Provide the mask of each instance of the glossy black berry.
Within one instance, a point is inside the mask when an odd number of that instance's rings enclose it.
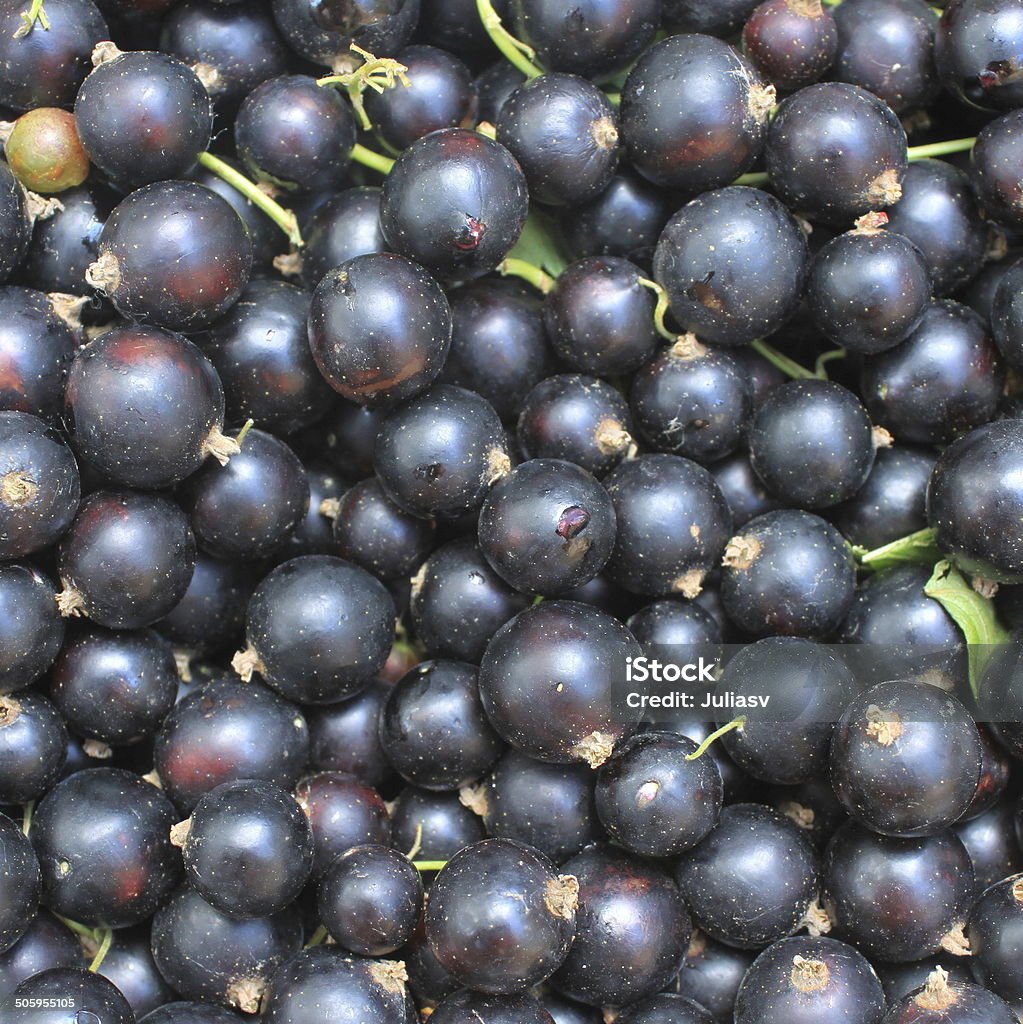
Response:
[[[426,913],[426,931],[431,948],[442,965],[463,983],[478,991],[505,994],[521,992],[549,977],[563,962],[575,936],[578,881],[573,875],[557,875],[549,861],[535,850],[508,839],[490,839],[464,849],[449,860],[431,886]]]
[[[732,513],[733,524],[736,528],[741,527],[758,515],[784,507],[784,502],[770,493],[752,467],[748,450],[742,448],[732,455],[716,462],[708,467],[723,494]],[[896,535],[902,536],[905,531]]]
[[[351,848],[332,863],[320,879],[317,894],[317,911],[320,919],[333,939],[344,949],[360,955],[378,957],[394,952],[410,938],[419,919],[423,898],[423,889],[419,873],[407,857],[397,851],[381,845],[368,844]]]
[[[175,830],[171,840],[181,847],[186,877],[190,885],[217,910],[236,918],[264,917],[282,910],[292,903],[308,880],[313,866],[313,838],[308,820],[292,796],[273,782],[245,780],[223,783],[201,797],[187,821]]]
[[[1019,956],[1023,943],[1023,875],[1016,874],[998,882],[987,890],[977,901],[970,912],[967,933],[972,955],[970,964],[975,980],[1001,997],[1018,1013],[1023,1007],[1023,984],[1019,972]]]
[[[147,923],[134,928],[118,930],[97,972],[113,984],[129,1003],[137,1019],[142,1019],[152,1011],[174,999],[175,995],[160,974],[152,957],[150,928]],[[83,943],[87,955],[94,945],[90,939]]]
[[[379,222],[381,188],[364,186],[344,190],[331,196],[314,208],[301,225],[305,245],[301,254],[301,278],[306,287],[312,291],[328,271],[357,256],[384,251],[386,247]]]
[[[98,768],[77,772],[57,784],[37,805],[29,837],[39,859],[43,886],[42,903],[54,912],[85,924],[120,927],[140,923],[160,906],[181,878],[180,858],[170,842],[169,831],[176,818],[173,805],[159,789],[129,771],[116,768]]]
[[[424,662],[413,668],[392,687],[379,718],[380,739],[385,755],[403,778],[422,789],[451,790],[478,779],[495,761],[504,748],[484,714],[480,701],[476,670],[472,665],[454,661],[437,660]]]
[[[238,779],[267,780],[289,789],[296,784],[305,768],[309,751],[309,729],[299,709],[260,684],[227,679],[215,681],[186,695],[166,716],[155,741],[153,764],[164,790],[182,812],[189,813],[203,794],[224,783]]]
[[[692,928],[682,895],[668,873],[654,862],[641,859],[609,846],[593,844],[563,865],[562,870],[578,878],[578,902],[576,936],[565,962],[552,979],[552,985],[562,993],[591,1006],[630,1004],[663,990],[676,975],[684,959]],[[635,921],[647,922],[641,933],[631,926]]]
[[[529,605],[529,598],[513,589],[493,570],[471,538],[460,538],[438,548],[420,568],[413,580],[411,596],[411,613],[417,636],[431,654],[478,663],[490,639],[498,628]]]
[[[356,119],[350,107],[335,89],[318,85],[315,79],[302,75],[284,75],[262,82],[246,97],[239,110],[235,125],[235,136],[238,155],[254,174],[262,180],[286,189],[310,191],[325,191],[339,188],[344,183],[349,158],[356,137]]]
[[[9,996],[19,984],[35,975],[55,967],[74,967],[80,965],[82,949],[77,936],[47,911],[41,909],[32,919],[19,940],[0,956],[0,1000]]]
[[[802,291],[807,258],[806,237],[782,203],[766,192],[741,186],[734,186],[703,194],[681,208],[668,222],[658,242],[653,263],[654,278],[667,290],[672,314],[679,324],[703,341],[726,346],[740,346],[780,328],[795,312]]]
[[[106,978],[78,966],[51,968],[27,979],[16,988],[8,1003],[4,1004],[5,1018],[13,1024],[63,1024],[76,1018],[87,1020],[91,1018],[101,1024],[133,1024],[135,1017],[130,1005],[120,991]],[[50,1000],[58,1002],[55,1009]]]
[[[605,376],[616,376],[634,371],[654,352],[660,341],[653,324],[655,297],[640,282],[643,276],[639,267],[622,257],[595,257],[580,260],[568,266],[559,276],[545,302],[544,321],[551,345],[558,356],[571,367],[582,372]]]
[[[0,565],[0,693],[11,693],[30,685],[49,668],[61,648],[64,637],[64,621],[57,607],[55,585],[43,574],[27,565]]]
[[[964,953],[961,930],[974,897],[973,870],[968,853],[958,838],[948,830],[926,838],[898,839],[877,835],[855,822],[849,822],[837,830],[825,850],[822,871],[822,902],[832,920],[835,937],[852,943],[865,955],[897,962],[919,960],[944,948],[959,955]]]
[[[549,73],[531,79],[515,90],[503,105],[496,125],[498,141],[505,145],[519,163],[526,177],[532,199],[553,206],[576,205],[594,198],[608,185],[617,163],[618,132],[616,111],[603,93],[589,81],[575,75]]]
[[[241,919],[228,917],[207,903],[188,886],[183,886],[162,905],[154,917],[152,931],[152,953],[160,973],[180,996],[198,1001],[221,1003],[253,1014],[258,1008],[268,980],[281,965],[300,952],[302,941],[302,927],[298,915],[289,909],[268,917]]]
[[[417,859],[429,859],[446,860],[462,849],[480,841],[485,837],[484,827],[479,818],[461,802],[459,795],[453,792],[437,792],[420,790],[408,785],[401,793],[395,802],[392,825],[392,845],[398,850],[412,850],[419,843]]]
[[[967,849],[974,868],[976,893],[979,897],[988,887],[1010,875],[1020,873],[1023,868],[1023,853],[1016,839],[1013,823],[1013,806],[1011,802],[1003,800],[985,812],[968,820],[961,820],[953,826],[953,830]]]
[[[733,804],[723,809],[718,823],[701,844],[678,860],[676,879],[699,927],[714,938],[738,948],[759,949],[795,932],[816,894],[818,878],[817,855],[805,832],[789,819],[764,806],[753,804]]]
[[[680,994],[708,1009],[719,1024],[732,1024],[734,1003],[739,986],[755,954],[719,943],[698,930],[694,930],[683,965],[677,977],[677,989]]]
[[[162,180],[185,176],[195,163],[197,156],[208,147],[212,128],[212,105],[209,95],[192,69],[175,57],[153,51],[115,52],[115,56],[96,67],[83,82],[75,100],[75,118],[79,137],[92,163],[124,191]]]
[[[1023,431],[1019,420],[1002,420],[979,427],[949,446],[939,457],[928,488],[927,504],[929,524],[937,530],[937,544],[965,571],[993,580],[1015,583],[1023,578],[1023,559],[1020,555],[1018,526],[1023,498],[1018,481],[1018,468],[1023,457]]]
[[[581,585],[599,573],[610,556],[616,540],[615,509],[607,492],[591,474],[574,464],[557,459],[536,459],[520,464],[496,482],[484,498],[479,519],[479,547],[494,570],[518,591],[554,596]]]
[[[834,18],[819,0],[767,0],[756,7],[746,22],[742,36],[743,51],[763,76],[780,90],[791,92],[822,78],[834,60],[838,46],[838,34]]]
[[[192,331],[208,326],[236,302],[249,280],[253,249],[245,224],[226,200],[200,184],[178,181],[160,181],[133,192],[112,211],[101,234],[97,261],[87,270],[87,280],[110,298],[120,313],[132,319],[173,330]]]
[[[59,778],[67,756],[68,736],[64,722],[59,712],[49,700],[30,691],[0,698],[0,800],[5,804],[23,804],[42,796]]]
[[[622,623],[592,606],[570,601],[546,601],[525,610],[496,632],[488,646],[481,665],[479,683],[484,709],[498,733],[510,744],[530,756],[554,763],[588,762],[594,768],[606,760],[616,742],[632,731],[639,714],[617,698],[627,658],[638,656],[642,650]]]
[[[380,222],[388,245],[445,280],[469,280],[496,268],[516,242],[524,224],[528,203],[526,180],[517,162],[503,145],[473,131],[454,127],[431,133],[406,148],[384,181]]]
[[[247,649],[235,658],[236,669],[247,679],[254,671],[286,697],[308,703],[323,703],[349,696],[360,690],[385,661],[393,638],[395,610],[390,594],[376,578],[352,563],[330,556],[302,556],[280,565],[262,580],[249,603],[246,618]]]
[[[398,506],[415,516],[453,519],[478,510],[491,484],[509,471],[510,463],[504,432],[498,414],[487,401],[474,392],[450,385],[440,384],[395,410],[382,424],[376,438],[374,467],[385,491]]]
[[[784,635],[811,637],[827,636],[839,626],[853,602],[856,574],[849,546],[835,528],[815,515],[795,510],[779,510],[751,519],[728,543],[724,556],[721,587],[721,600],[731,621],[753,636]]]
[[[392,768],[380,744],[377,727],[381,710],[391,688],[390,684],[374,680],[359,694],[342,702],[310,708],[306,713],[310,737],[309,766],[316,771],[335,771],[353,775],[377,789],[392,777]]]
[[[699,594],[708,573],[718,564],[730,531],[731,516],[723,494],[708,471],[695,463],[675,455],[653,454],[622,462],[604,481],[613,503],[617,519],[617,540],[605,573],[615,582],[631,592],[652,595],[678,594],[691,599]]]
[[[769,129],[765,153],[772,186],[788,207],[830,224],[844,226],[862,214],[891,205],[901,197],[901,182],[907,165],[905,132],[895,114],[883,101],[859,87],[840,83],[811,84],[783,102]]]
[[[990,218],[1011,227],[1019,227],[1023,222],[1021,207],[1021,185],[1015,169],[1018,165],[1020,149],[1020,126],[1023,121],[1023,114],[1016,109],[990,122],[978,133],[972,152],[972,182],[980,204]]]
[[[490,995],[463,990],[444,999],[432,1013],[436,1024],[470,1024],[481,1019],[493,1024],[552,1024],[553,1017],[532,995]]]
[[[392,254],[378,253],[357,256],[326,274],[314,291],[309,317],[309,339],[315,362],[330,385],[346,399],[369,407],[399,402],[422,392],[439,373],[450,345],[452,319],[447,301],[437,282],[413,261]]]
[[[237,450],[237,445],[222,435],[224,401],[222,385],[212,365],[195,345],[182,337],[154,327],[124,326],[110,331],[78,351],[69,373],[64,399],[64,410],[74,449],[85,462],[111,480],[130,486],[152,488],[168,487],[197,470],[209,453],[222,460]]]
[[[921,1024],[935,1024],[943,1020],[984,1021],[993,1024],[1013,1024],[1015,1013],[1007,1002],[985,988],[968,982],[949,981],[948,974],[944,969],[938,968],[928,976],[922,988],[905,996],[891,1007],[884,1019],[885,1024],[907,1024],[912,1021]]]
[[[0,815],[0,876],[4,881],[0,906],[0,951],[6,952],[17,942],[27,929],[37,909],[40,896],[40,867],[32,845],[15,822],[4,815]]]
[[[938,300],[928,305],[919,324],[903,343],[862,363],[859,388],[872,417],[903,443],[946,443],[995,417],[1006,373],[986,324],[973,310],[950,300]]]
[[[833,938],[797,936],[781,940],[758,956],[745,976],[737,994],[735,1010],[735,1024],[766,1024],[777,1021],[805,1024],[835,1014],[852,1024],[879,1024],[885,1012],[885,997],[880,980],[868,960],[853,947]]]
[[[24,556],[54,544],[67,531],[78,508],[81,491],[77,464],[69,448],[43,421],[26,412],[0,412],[0,551],[0,558],[7,560]]]
[[[0,161],[0,242],[2,246],[0,258],[0,279],[5,281],[23,260],[28,250],[32,235],[32,222],[29,216],[25,193],[5,161]]]

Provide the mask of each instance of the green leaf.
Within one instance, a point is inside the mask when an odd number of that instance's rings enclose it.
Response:
[[[968,646],[969,679],[973,695],[977,696],[980,678],[997,645],[1004,643],[1008,639],[1009,633],[997,620],[992,600],[979,594],[964,577],[945,560],[941,560],[935,566],[931,577],[923,591],[940,604],[961,629]]]
[[[518,242],[508,254],[509,258],[519,259],[541,268],[553,277],[557,277],[569,263],[561,250],[558,240],[557,229],[549,216],[535,209],[531,209]]]
[[[935,531],[929,527],[867,552],[858,558],[863,567],[878,571],[904,564],[932,564],[943,557],[935,542]]]

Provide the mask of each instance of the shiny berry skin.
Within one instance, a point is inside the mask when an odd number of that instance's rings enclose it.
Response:
[[[1023,369],[1023,313],[1019,299],[1020,278],[1023,273],[1023,263],[1017,261],[1009,266],[1002,275],[995,289],[990,309],[990,319],[991,331],[999,351],[1011,368],[1018,371]]]
[[[675,877],[699,927],[713,937],[734,947],[751,949],[762,948],[794,932],[817,892],[818,868],[817,854],[803,830],[786,817],[766,807],[749,803],[728,805],[722,812],[718,823],[702,843],[679,860]]]
[[[53,583],[42,573],[26,565],[2,565],[0,569],[0,694],[13,693],[31,684],[48,669],[61,649],[64,638],[64,621],[57,607]]]
[[[726,346],[740,346],[778,329],[794,314],[802,291],[807,260],[806,236],[783,205],[768,193],[739,185],[703,194],[681,208],[667,224],[657,244],[653,264],[653,276],[667,291],[673,318],[701,341]]]
[[[385,492],[401,508],[417,517],[453,519],[478,510],[490,486],[510,469],[509,451],[500,419],[490,403],[476,393],[451,385],[439,384],[393,411],[383,423],[377,434],[373,464]]]
[[[459,980],[478,991],[499,994],[519,993],[548,978],[563,962],[575,935],[578,882],[572,875],[556,875],[552,864],[541,854],[510,839],[489,839],[460,851],[451,858],[433,881],[426,911],[426,928],[430,947],[441,964]]]
[[[1023,225],[1023,185],[1017,172],[1021,151],[1020,130],[1023,123],[1023,112],[1015,110],[991,121],[978,134],[972,152],[972,172],[971,180],[980,204],[990,218],[1015,229]]]
[[[764,951],[752,964],[738,991],[735,1009],[735,1024],[766,1024],[777,1021],[788,1021],[792,1024],[804,1024],[837,1015],[850,1024],[879,1024],[885,1012],[885,995],[880,981],[871,964],[853,947],[830,937],[795,936],[781,940]]]
[[[616,534],[616,520],[611,498],[597,480],[583,468],[559,459],[534,459],[515,467],[493,484],[481,505],[478,530],[479,547],[494,570],[518,591],[554,596],[584,584],[601,572],[612,552]]]
[[[4,880],[3,894],[0,900],[0,951],[7,951],[22,937],[37,910],[40,894],[40,867],[31,844],[14,821],[4,815],[0,815],[0,875]]]
[[[87,280],[106,294],[123,315],[139,322],[186,332],[205,328],[231,308],[247,285],[252,263],[252,246],[246,226],[228,202],[204,186],[178,180],[155,183],[132,193],[114,208],[101,233],[97,261],[86,271]]]
[[[0,60],[5,70],[0,89],[0,103],[19,111],[49,106],[70,108],[80,85],[92,68],[90,56],[97,43],[111,37],[103,15],[92,0],[53,0],[45,11],[49,24],[49,31],[35,30],[24,35],[18,34],[24,25],[24,7],[18,0],[5,0],[0,10]]]
[[[304,467],[289,445],[270,434],[252,428],[245,436],[241,452],[224,467],[210,460],[184,484],[179,497],[200,546],[214,556],[235,561],[265,557],[283,545],[307,511],[309,500],[309,486]]]
[[[723,41],[706,36],[681,34],[669,37],[651,46],[640,58],[626,80],[622,92],[620,109],[622,138],[634,168],[654,183],[691,195],[727,185],[751,167],[763,146],[769,110],[774,102],[774,89],[764,84],[751,64]]]
[[[423,888],[419,873],[407,857],[397,851],[381,845],[366,844],[352,848],[333,861],[320,879],[317,894],[317,912],[328,932],[341,948],[360,955],[378,957],[394,952],[406,943],[414,931],[420,915],[423,899]]]
[[[808,276],[807,293],[814,325],[833,342],[859,354],[870,355],[890,349],[908,336],[920,322],[931,295],[931,284],[926,260],[921,252],[904,236],[865,224],[829,242],[815,257]]]
[[[904,837],[935,835],[962,816],[972,801],[981,772],[981,738],[968,712],[955,698],[926,683],[895,681],[876,685],[851,701],[835,728],[831,754],[831,780],[840,802],[853,817],[880,834]]]
[[[5,143],[5,155],[11,169],[28,190],[41,194],[61,193],[83,183],[90,172],[89,160],[78,137],[73,115],[58,108],[38,108],[23,115],[16,121]]]
[[[29,836],[39,859],[43,884],[42,902],[55,913],[86,924],[122,927],[140,923],[163,903],[181,877],[180,858],[170,843],[169,831],[176,818],[172,804],[159,789],[124,769],[97,768],[77,772],[57,784],[37,805]]]
[[[691,739],[671,733],[647,732],[627,739],[598,770],[595,792],[597,814],[610,837],[630,851],[644,856],[665,857],[677,855],[697,845],[717,823],[723,797],[723,788],[719,770],[711,758],[687,759],[698,747]]]
[[[947,971],[939,968],[929,975],[924,985],[917,992],[906,995],[892,1006],[884,1019],[884,1024],[933,1024],[953,1019],[983,1021],[992,1024],[1013,1024],[1018,1018],[1008,1003],[984,987],[967,982],[949,981]]]
[[[937,70],[943,85],[961,100],[987,111],[1011,110],[1023,104],[1023,91],[1015,77],[1023,58],[1023,11],[1017,2],[988,3],[983,0],[953,0],[945,6],[937,30],[934,53]]]
[[[473,1024],[480,1020],[486,1020],[490,1024],[557,1024],[546,1009],[531,995],[491,995],[463,990],[447,997],[436,1007],[432,1014],[435,1024]]]
[[[480,694],[486,714],[501,737],[528,756],[553,763],[566,764],[584,760],[595,768],[608,758],[615,743],[633,730],[639,713],[615,698],[627,657],[637,657],[642,650],[622,623],[596,608],[573,601],[545,601],[522,612],[496,632],[483,657],[479,676]]]
[[[855,0],[841,11],[836,7],[830,10],[838,29],[838,51],[831,70],[833,79],[865,88],[883,100],[898,114],[906,114],[928,105],[934,100],[940,88],[933,53],[938,13],[923,0]]]
[[[542,66],[553,71],[573,73],[588,78],[602,78],[627,65],[643,51],[654,36],[659,20],[659,6],[651,0],[628,2],[601,3],[596,0],[554,0],[513,0],[509,5],[510,22],[516,36],[533,47]]]
[[[402,151],[420,138],[436,130],[459,127],[470,127],[474,124],[478,102],[476,90],[469,70],[464,63],[452,54],[434,46],[413,45],[398,51],[396,59],[405,66],[409,85],[386,90],[380,94],[368,91],[364,99],[366,112],[379,138],[393,150]]]
[[[0,1000],[10,995],[19,984],[35,975],[55,967],[76,967],[81,963],[82,949],[77,936],[47,911],[41,909],[33,918],[19,940],[4,953],[0,955]]]
[[[414,667],[392,686],[379,718],[380,743],[387,758],[402,777],[413,785],[430,790],[454,790],[477,779],[490,768],[504,748],[485,715],[481,704],[475,667],[461,662],[431,659]]]
[[[953,826],[953,830],[963,843],[969,853],[975,875],[976,894],[980,896],[987,888],[1004,878],[1023,870],[1023,853],[1016,839],[1013,823],[1013,805],[1004,800],[997,803],[989,810],[969,820],[962,819]]]
[[[854,944],[865,955],[899,963],[918,960],[937,952],[944,942],[954,952],[962,943],[956,940],[956,932],[964,923],[974,897],[973,867],[965,847],[953,833],[947,830],[925,838],[898,839],[877,835],[852,820],[836,830],[824,853],[821,900],[834,924],[833,936]]]
[[[328,1024],[352,1013],[353,1020],[372,1021],[376,1024],[415,1024],[416,1012],[404,981],[404,964],[386,959],[377,961],[341,955],[329,946],[306,948],[287,961],[272,977],[264,1000],[262,1018],[269,1024]]]
[[[0,161],[0,281],[6,281],[23,260],[29,248],[32,236],[32,221],[29,216],[26,197],[21,185],[5,162]]]
[[[1004,386],[1005,369],[985,321],[971,309],[951,300],[937,300],[927,305],[919,324],[903,343],[862,363],[859,388],[870,415],[899,441],[915,443],[946,443],[995,417]]]
[[[751,461],[755,471],[770,491],[790,504],[807,509],[827,507],[851,498],[866,481],[874,460],[874,443],[871,423],[866,411],[852,392],[831,381],[801,380],[787,383],[775,389],[756,413],[749,431]]]
[[[74,353],[75,339],[67,324],[57,315],[50,298],[38,290],[3,285],[0,289],[0,362],[0,408],[32,414],[53,425],[57,423],[61,407],[65,375]]]
[[[186,823],[172,838],[181,848],[187,882],[216,909],[234,918],[264,917],[285,909],[295,900],[311,874],[313,863],[313,842],[310,824],[292,795],[270,781],[242,780],[224,783],[202,796]]]
[[[103,1024],[131,1024],[136,1019],[131,1006],[116,986],[105,978],[80,966],[70,966],[49,969],[31,977],[18,985],[11,997],[8,1011],[5,1003],[5,1019],[12,1024],[60,1024],[77,1018],[86,1020],[90,1018]],[[54,1005],[48,1000],[65,1001],[63,1009],[43,1009],[41,1019],[40,1008]],[[74,1008],[68,1011],[67,1002]],[[69,1012],[75,1016],[68,1017]]]
[[[219,1003],[254,1013],[268,981],[276,970],[300,952],[302,945],[302,925],[297,913],[291,909],[271,916],[245,919],[230,918],[212,907],[188,886],[182,886],[160,908],[154,916],[151,941],[153,957],[162,976],[182,998]]]
[[[371,407],[401,402],[423,391],[441,371],[451,340],[451,313],[446,299],[437,282],[418,265],[401,256],[385,253],[359,255],[326,274],[314,290],[309,316],[309,338],[314,360],[328,383],[347,400]]]
[[[434,792],[407,786],[399,795],[394,805],[391,835],[391,844],[394,848],[404,850],[412,849],[417,840],[421,840],[421,846],[416,859],[429,859],[446,860],[462,849],[484,839],[485,833],[480,819],[461,802],[459,795],[453,792]],[[387,843],[387,839],[371,839],[370,841]],[[386,809],[383,813],[386,820]]]
[[[852,605],[855,589],[855,569],[849,546],[835,528],[819,517],[803,511],[783,510],[766,513],[749,521],[727,545],[724,556],[720,597],[730,620],[752,636],[780,635],[810,637],[826,636],[837,629]]]
[[[1017,874],[993,884],[978,900],[970,911],[967,932],[972,954],[970,964],[975,980],[1007,1001],[1017,1014],[1023,1009],[1023,981],[1019,973],[1020,953],[1023,948],[1023,875]]]
[[[43,421],[34,416],[19,412],[0,412],[0,558],[7,560],[27,555],[55,543],[68,529],[77,510],[80,497],[80,484],[77,464],[70,450]]]
[[[1018,420],[1000,420],[977,428],[946,448],[939,457],[928,488],[927,503],[929,524],[937,530],[937,544],[966,572],[997,581],[1010,583],[1023,581],[1020,525],[1023,514],[1023,492],[1020,488],[1019,469],[1023,455],[1023,424]]]
[[[617,163],[618,132],[616,111],[603,93],[589,81],[574,75],[550,73],[533,78],[516,89],[503,105],[496,125],[498,142],[506,146],[521,166],[528,183],[531,198],[546,205],[574,206],[594,198],[608,185]]]
[[[903,234],[921,251],[927,264],[935,295],[948,295],[973,278],[981,267],[988,244],[990,225],[982,216],[968,178],[962,170],[944,161],[927,159],[909,164],[902,182],[902,199],[886,209],[889,232]]]
[[[189,813],[203,794],[226,782],[242,779],[271,781],[288,790],[298,782],[309,756],[309,729],[300,710],[260,684],[227,679],[215,681],[185,695],[166,717],[155,740],[153,763],[164,790],[181,812]]]
[[[175,703],[179,682],[172,651],[168,643],[150,631],[110,631],[87,626],[71,633],[50,673],[50,697],[74,733],[114,746],[134,743],[155,733]]]
[[[351,150],[355,143],[356,121],[352,110],[335,89],[319,86],[314,78],[301,75],[282,75],[259,84],[242,102],[234,125],[238,155],[257,178],[288,190],[325,191],[337,189],[344,183]]]
[[[247,651],[235,660],[244,679],[254,670],[285,697],[305,703],[327,703],[355,694],[384,665],[393,637],[395,610],[392,598],[381,583],[363,569],[336,557],[313,555],[291,559],[271,571],[257,587],[249,603],[246,618]]]
[[[819,0],[766,0],[757,6],[746,22],[742,34],[743,51],[763,76],[780,90],[793,91],[819,80],[833,63],[838,45],[838,34],[834,18],[830,11],[826,11]]]
[[[692,929],[690,917],[678,888],[663,867],[604,844],[592,844],[562,866],[562,870],[578,878],[579,896],[576,925],[576,938],[561,969],[552,977],[552,986],[560,992],[590,1006],[630,1004],[666,988],[682,966]],[[633,927],[636,921],[647,922],[640,932]]]
[[[257,280],[250,283],[230,310],[205,332],[194,339],[216,368],[224,386],[228,420],[242,424],[251,417],[261,429],[285,435],[314,423],[324,415],[333,403],[333,392],[316,367],[309,348],[307,322],[310,300],[309,294],[289,284],[272,280]]]
[[[859,87],[840,83],[823,83],[807,87],[783,102],[769,129],[765,153],[772,186],[786,205],[824,223],[843,226],[870,210],[882,209],[898,200],[907,163],[905,130],[886,103]]]
[[[630,404],[640,435],[657,450],[683,456],[703,464],[715,462],[736,449],[742,442],[752,410],[752,395],[747,373],[727,352],[716,351],[702,345],[691,335],[686,335],[662,350],[634,375],[629,395]]]
[[[660,341],[653,324],[653,314],[656,303],[653,294],[638,282],[644,276],[638,266],[620,257],[595,257],[580,260],[568,266],[558,277],[544,304],[544,321],[551,345],[558,356],[576,370],[601,376],[617,376],[634,371],[655,351]]]
[[[758,515],[784,507],[784,503],[769,493],[754,471],[750,461],[748,450],[741,449],[732,455],[716,462],[708,467],[725,497],[733,518],[733,525],[737,528],[744,526],[748,521]]]
[[[431,133],[405,149],[384,181],[381,208],[381,226],[388,245],[444,280],[466,281],[495,269],[519,238],[527,214],[528,197],[525,175],[508,150],[497,142],[467,129],[451,128]]]
[[[306,712],[310,740],[309,765],[312,770],[340,772],[353,775],[371,786],[379,788],[393,777],[393,770],[380,745],[377,726],[381,709],[391,689],[390,684],[376,679],[357,695],[342,702],[310,708]]]
[[[491,567],[470,536],[451,541],[434,551],[418,570],[412,582],[410,610],[417,637],[432,655],[479,663],[490,639],[498,629],[530,604],[530,599],[512,588]]]
[[[194,166],[197,156],[209,146],[212,127],[212,104],[208,93],[191,68],[175,57],[152,51],[135,51],[119,54],[95,68],[83,82],[75,100],[75,118],[80,139],[93,164],[125,191],[151,183],[183,176]]]
[[[679,594],[690,599],[699,594],[708,573],[718,564],[731,528],[731,515],[721,490],[706,469],[676,455],[652,454],[625,461],[603,480],[613,503],[617,520],[617,540],[605,573],[617,584],[633,593],[655,595]]]
[[[24,804],[45,794],[59,778],[66,759],[68,740],[67,730],[60,713],[49,700],[30,691],[0,698],[0,799],[5,804]]]
[[[301,255],[301,279],[307,289],[313,290],[328,271],[357,256],[384,251],[386,247],[379,223],[380,198],[382,190],[378,187],[363,186],[346,189],[330,196],[305,217],[301,225],[305,245]]]

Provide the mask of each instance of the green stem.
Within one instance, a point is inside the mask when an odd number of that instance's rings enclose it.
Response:
[[[765,172],[752,172],[742,175],[733,182],[734,185],[742,185],[754,187],[758,187],[769,182],[769,175]]]
[[[656,330],[662,337],[671,342],[676,341],[678,336],[666,328],[665,317],[669,307],[669,300],[666,290],[659,284],[651,279],[640,277],[637,282],[645,288],[654,292],[657,300],[653,316]]]
[[[22,830],[24,835],[28,836],[30,831],[36,800],[31,800],[24,805],[23,810]]]
[[[362,130],[370,130],[372,125],[364,106],[362,95],[367,88],[381,94],[399,83],[406,88],[411,84],[406,74],[408,67],[391,58],[378,58],[373,54],[352,43],[350,49],[363,59],[363,64],[351,72],[333,75],[318,79],[317,84],[322,87],[340,85],[346,89],[352,106],[358,116]]]
[[[555,284],[555,279],[538,267],[522,259],[508,257],[496,268],[502,276],[513,276],[518,277],[526,281],[542,293],[546,294],[551,291]]]
[[[529,80],[542,75],[542,71],[533,61],[535,54],[534,50],[514,37],[504,26],[490,0],[476,0],[476,7],[482,24],[494,44],[504,57]]]
[[[538,595],[534,597],[531,603],[531,606],[535,606],[543,603],[544,599],[543,595]]]
[[[315,930],[305,948],[309,948],[317,946],[323,943],[329,933],[325,926],[321,925]]]
[[[423,861],[413,861],[413,866],[421,872],[432,871],[439,871],[446,865],[447,861],[439,860],[425,860]]]
[[[719,728],[707,736],[694,752],[690,754],[686,755],[686,760],[695,760],[702,756],[707,750],[717,739],[731,731],[742,728],[746,721],[746,716],[740,716]]]
[[[22,38],[30,33],[37,22],[47,32],[50,28],[50,23],[44,9],[44,0],[32,0],[29,10],[21,13],[22,24],[13,35],[14,38]]]
[[[818,379],[827,380],[827,374],[824,368],[827,363],[839,359],[845,358],[847,353],[845,347],[840,347],[823,353],[816,359],[814,374]]]
[[[378,153],[357,143],[353,148],[351,156],[354,161],[379,173],[386,176],[394,166],[395,160]]]
[[[97,942],[100,940],[96,929],[90,928],[76,921],[54,914],[62,923],[72,931],[77,934]]]
[[[751,347],[770,363],[787,375],[795,379],[822,379],[818,374],[807,369],[775,349],[760,338],[751,343]]]
[[[99,947],[93,959],[88,968],[90,972],[96,973],[102,965],[108,953],[112,943],[113,931],[109,928],[105,928],[102,933],[102,939]]]
[[[208,152],[199,154],[198,162],[242,194],[267,215],[288,237],[292,245],[298,249],[304,244],[298,226],[297,219],[292,211],[285,209],[255,184],[223,160]]]
[[[236,443],[241,447],[248,433],[254,425],[254,420],[250,417],[242,427],[235,439]]]
[[[936,531],[932,528],[927,528],[900,538],[860,555],[859,561],[865,568],[882,569],[901,564],[932,564],[940,554],[936,545]]]
[[[613,107],[620,107],[621,99],[621,92],[608,92],[604,94]]]
[[[975,136],[910,147],[907,152],[909,161],[913,161],[968,151],[972,148],[976,140]]]

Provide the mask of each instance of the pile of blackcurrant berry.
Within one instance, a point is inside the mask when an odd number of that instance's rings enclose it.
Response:
[[[1023,1019],[1023,0],[0,0],[0,1024],[866,1024],[1019,1024]]]

